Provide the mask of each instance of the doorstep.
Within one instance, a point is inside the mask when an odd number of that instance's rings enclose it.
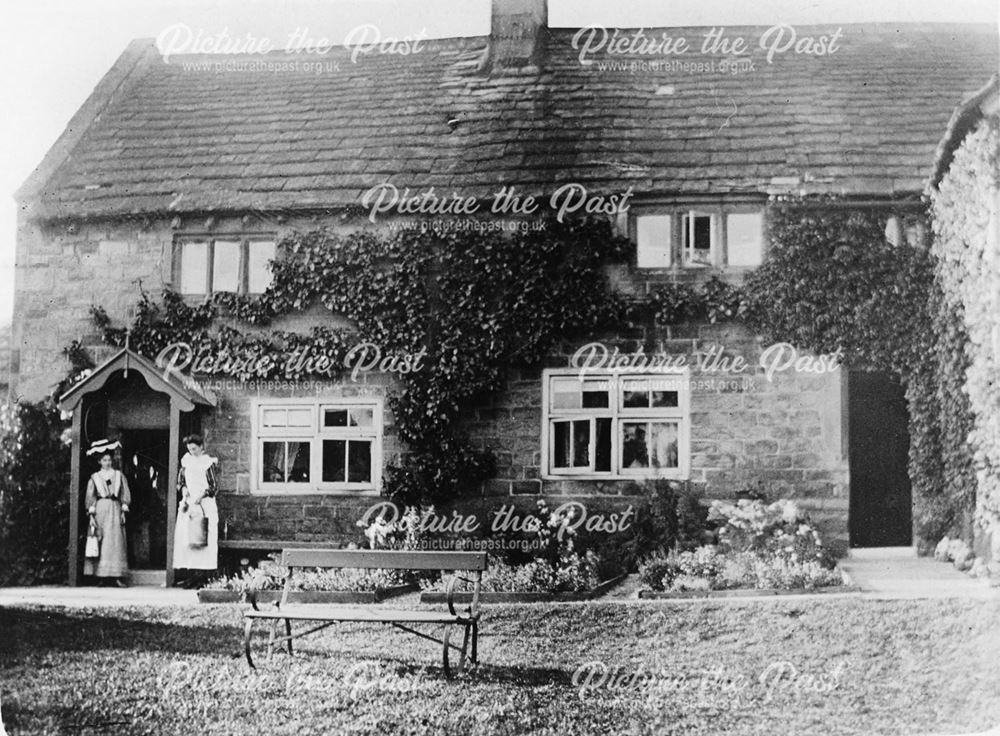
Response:
[[[915,547],[911,546],[901,547],[867,547],[849,548],[848,557],[852,559],[865,560],[900,559],[910,559],[918,557]]]

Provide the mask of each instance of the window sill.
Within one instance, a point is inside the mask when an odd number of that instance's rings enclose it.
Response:
[[[251,488],[250,495],[263,496],[307,496],[312,495],[358,497],[379,497],[379,492],[375,487],[363,488],[345,488],[341,489],[319,488],[311,486],[300,488]]]
[[[539,477],[544,481],[565,481],[569,480],[590,481],[632,481],[655,480],[669,480],[684,481],[689,480],[690,473],[678,472],[645,473],[639,472],[627,474],[543,474]]]

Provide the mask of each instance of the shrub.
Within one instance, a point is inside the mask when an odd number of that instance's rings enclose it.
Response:
[[[657,552],[643,562],[639,568],[640,580],[646,585],[655,590],[669,589],[677,573],[677,567],[671,553]]]
[[[0,405],[0,585],[58,582],[65,580],[67,565],[69,459],[64,421],[51,400],[34,404],[26,403]]]
[[[592,535],[581,538],[577,546],[595,551],[602,560],[602,578],[606,579],[625,572],[636,572],[645,557],[674,549],[688,550],[696,548],[712,535],[705,530],[709,511],[699,502],[697,494],[686,484],[678,484],[662,478],[646,483],[644,496],[639,496],[634,520],[628,530],[623,533],[598,537]]]

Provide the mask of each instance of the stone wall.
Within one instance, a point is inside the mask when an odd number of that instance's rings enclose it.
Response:
[[[848,470],[843,432],[842,383],[840,373],[816,376],[786,370],[769,381],[757,364],[762,344],[740,327],[701,324],[659,329],[629,325],[616,334],[592,337],[629,353],[641,345],[649,353],[658,350],[695,357],[712,345],[722,346],[728,356],[741,355],[754,369],[738,376],[692,370],[690,482],[707,498],[731,498],[736,490],[761,488],[770,498],[795,497],[813,514],[830,540],[846,541]],[[75,339],[82,339],[99,362],[112,352],[95,333],[88,314],[91,305],[102,305],[117,324],[122,324],[143,288],[155,294],[171,283],[171,254],[175,236],[207,231],[281,234],[292,229],[311,229],[324,224],[346,230],[358,227],[343,221],[303,218],[282,223],[189,219],[115,223],[20,224],[12,363],[13,392],[31,399],[41,398],[65,373],[68,366],[61,350]],[[386,376],[369,375],[359,387],[348,380],[280,388],[228,388],[218,391],[221,403],[201,419],[210,451],[220,457],[223,523],[230,539],[361,540],[356,522],[376,497],[363,494],[261,495],[250,491],[250,402],[254,397],[351,396],[364,389],[385,397],[393,384]],[[468,503],[485,514],[500,503],[532,504],[542,495],[556,503],[576,497],[609,509],[626,507],[641,489],[634,481],[546,480],[541,464],[542,385],[540,369],[510,371],[506,389],[487,406],[468,407],[464,419],[475,441],[496,451],[499,463],[497,477],[469,493]],[[334,318],[322,311],[282,318],[280,329],[301,329]],[[612,277],[623,290],[641,292],[656,284],[618,267]],[[387,407],[383,462],[395,462],[401,452]],[[547,362],[547,367],[567,367],[580,343],[563,345]]]
[[[692,364],[711,347],[723,347],[725,356],[742,356],[751,368],[738,375],[715,370],[692,369],[690,405],[691,439],[690,484],[706,499],[733,499],[737,490],[760,490],[770,499],[796,498],[822,528],[826,537],[847,546],[848,476],[843,377],[840,370],[819,375],[788,369],[767,377],[760,361],[763,344],[742,327],[705,324],[655,330],[642,341],[609,335],[602,342],[630,353],[645,345],[647,355],[657,351],[691,356]],[[498,475],[488,483],[488,492],[516,495],[526,494],[559,497],[627,496],[637,492],[634,480],[582,480],[545,478],[539,434],[543,419],[541,370],[510,372],[506,389],[488,406],[467,411],[468,426],[481,446],[498,449]],[[548,367],[568,367],[579,344],[564,345],[561,354],[550,356]]]

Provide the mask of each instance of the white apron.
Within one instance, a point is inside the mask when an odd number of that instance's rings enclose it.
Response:
[[[184,472],[185,488],[184,496],[178,508],[174,536],[173,565],[174,569],[188,569],[215,570],[218,565],[218,509],[215,499],[202,495],[209,489],[208,470],[218,459],[203,454],[196,457],[186,453],[182,458],[181,465]],[[199,511],[194,502],[199,500],[205,515],[208,519],[208,546],[194,548],[189,545],[188,524],[190,515],[199,515]],[[188,502],[188,512],[183,510],[185,500]]]

